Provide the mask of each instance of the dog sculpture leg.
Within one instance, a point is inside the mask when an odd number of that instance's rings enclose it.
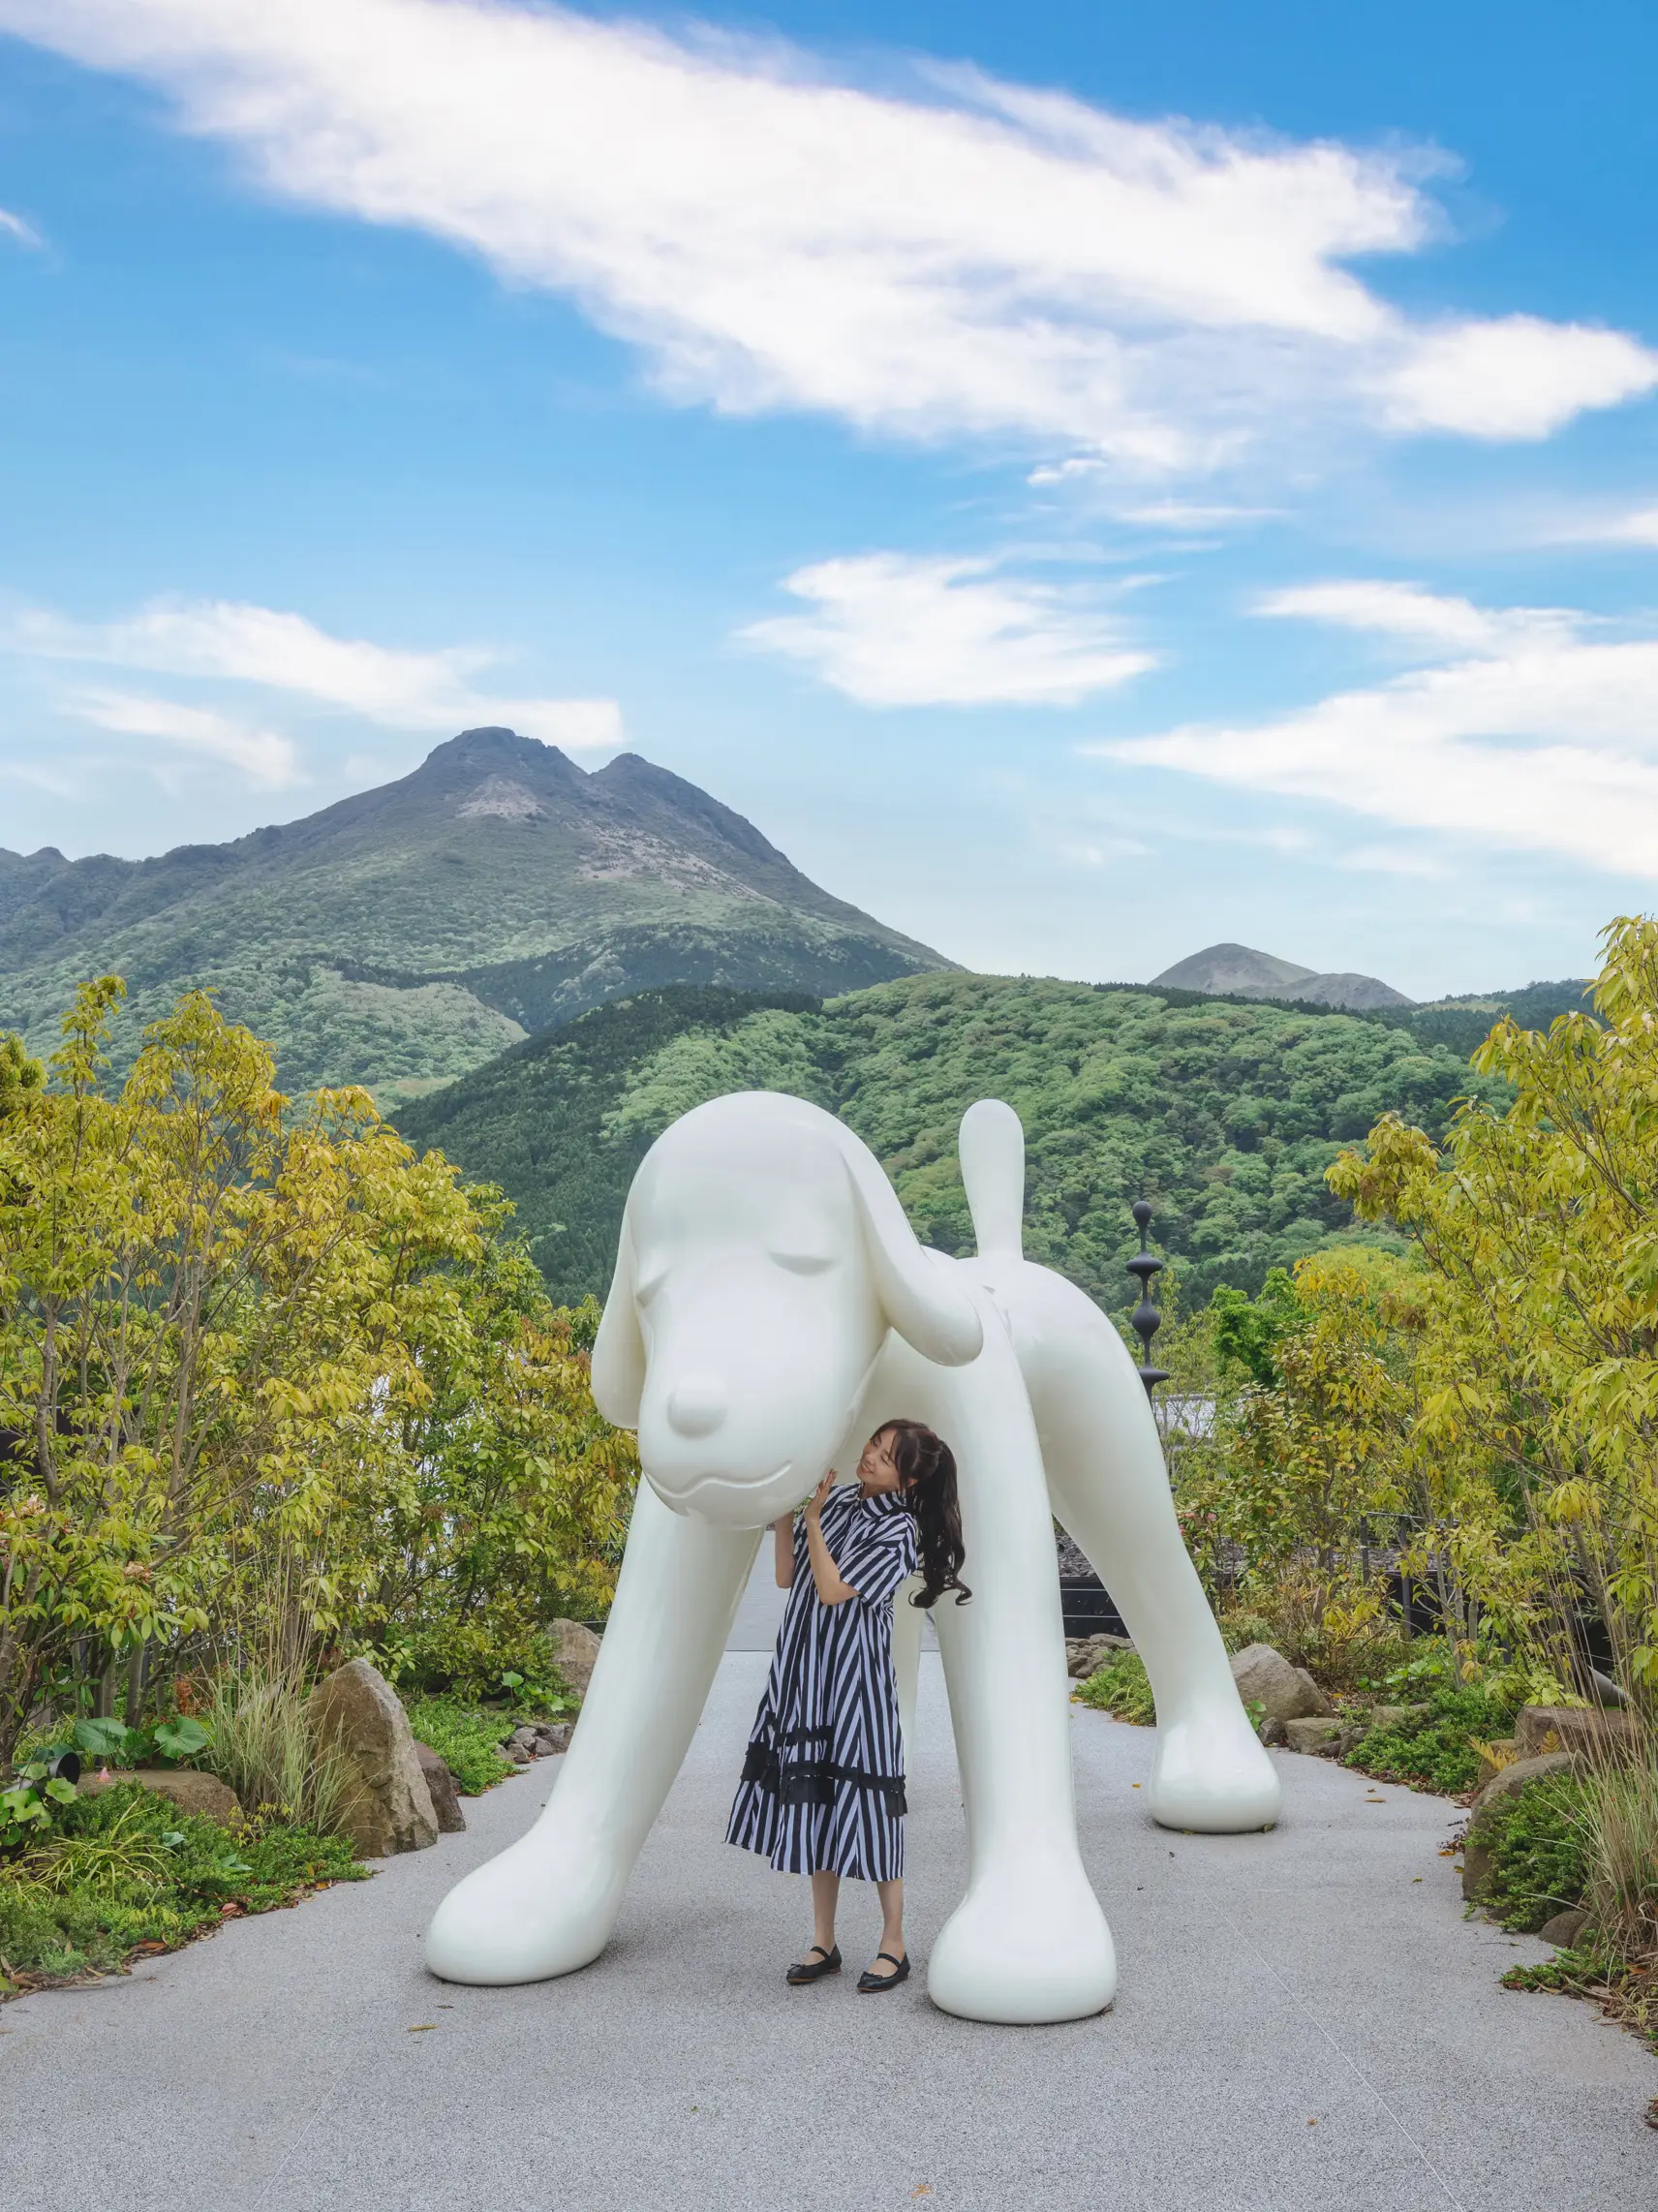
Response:
[[[426,1963],[447,1981],[479,1984],[520,1983],[567,1974],[596,1959],[609,1939],[638,1852],[683,1760],[711,1687],[761,1532],[723,1528],[674,1513],[641,1483],[611,1615],[578,1725],[550,1800],[537,1824],[518,1842],[463,1880],[441,1904],[428,1934]]]
[[[957,1459],[970,1601],[960,1607],[947,1595],[936,1608],[967,1821],[967,1891],[932,1949],[928,1994],[943,2011],[985,2021],[1029,2023],[1086,2017],[1111,2004],[1117,1970],[1110,1932],[1084,1870],[1077,1843],[1062,1635],[1051,1521],[1036,1438],[1011,1347],[986,1302],[984,1350],[970,1366],[944,1370],[890,1339],[867,1404],[866,1429],[901,1413],[925,1420],[949,1441]]]
[[[1216,1624],[1181,1535],[1156,1426],[1127,1351],[1112,1324],[1085,1295],[1056,1274],[1022,1260],[1020,1243],[1024,1172],[1022,1130],[1010,1108],[990,1100],[970,1108],[961,1129],[961,1157],[981,1255],[976,1267],[1010,1327],[1038,1433],[1055,1513],[1094,1565],[1115,1599],[1147,1669],[1156,1701],[1158,1744],[1150,1796],[1151,1815],[1166,1827],[1208,1832],[1257,1830],[1276,1820],[1281,1797],[1277,1773],[1243,1709]]]

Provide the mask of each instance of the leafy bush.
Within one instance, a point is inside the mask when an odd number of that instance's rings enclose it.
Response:
[[[502,1756],[498,1747],[513,1726],[511,1715],[486,1711],[446,1698],[431,1697],[412,1702],[407,1709],[414,1736],[438,1754],[454,1774],[458,1790],[464,1795],[478,1796],[515,1770],[513,1763]]]
[[[1141,1726],[1154,1725],[1155,1709],[1150,1681],[1144,1663],[1136,1652],[1116,1652],[1092,1675],[1079,1685],[1076,1694],[1079,1701],[1096,1709],[1106,1710],[1122,1721]]]
[[[1382,1779],[1458,1796],[1474,1787],[1479,1775],[1480,1756],[1472,1739],[1499,1737],[1505,1734],[1512,1708],[1480,1684],[1439,1689],[1428,1701],[1428,1711],[1384,1728],[1371,1728],[1346,1758],[1344,1764]]]
[[[1542,1779],[1498,1799],[1477,1818],[1468,1840],[1490,1850],[1490,1870],[1479,1902],[1510,1930],[1534,1933],[1553,1915],[1581,1904],[1591,1873],[1592,1836],[1581,1781],[1564,1773]]]
[[[368,1878],[343,1841],[281,1824],[253,1825],[234,1835],[135,1785],[116,1785],[63,1809],[55,1840],[0,1871],[0,1987],[118,1969],[139,1946],[171,1949],[221,1923],[230,1909],[251,1915],[292,1903],[309,1889],[333,1881]]]

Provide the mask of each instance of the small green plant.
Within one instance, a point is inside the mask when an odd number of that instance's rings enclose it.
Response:
[[[1490,1869],[1478,1901],[1505,1927],[1516,1932],[1536,1932],[1551,1917],[1581,1904],[1590,1878],[1592,1842],[1582,1785],[1573,1774],[1551,1775],[1495,1800],[1478,1816],[1469,1833],[1469,1844],[1485,1847],[1490,1853]]]
[[[502,1756],[498,1747],[510,1727],[507,1716],[483,1710],[445,1697],[417,1699],[408,1706],[411,1727],[416,1738],[437,1753],[455,1775],[457,1787],[463,1795],[478,1796],[515,1770],[513,1763]]]
[[[1090,1676],[1080,1684],[1075,1694],[1079,1702],[1137,1726],[1154,1725],[1155,1711],[1151,1684],[1143,1662],[1136,1652],[1116,1652]]]
[[[182,1830],[158,1828],[141,1793],[123,1791],[113,1813],[88,1833],[63,1833],[19,1860],[16,1877],[58,1896],[77,1889],[104,1898],[131,1889],[152,1890],[169,1882]]]
[[[1458,1797],[1474,1787],[1480,1774],[1480,1755],[1476,1743],[1503,1736],[1512,1710],[1481,1685],[1438,1688],[1426,1702],[1426,1710],[1387,1727],[1371,1727],[1343,1763],[1381,1779]],[[1433,1676],[1406,1676],[1406,1681],[1396,1681],[1397,1669],[1389,1678],[1390,1688],[1415,1687]]]
[[[51,1772],[48,1761],[32,1759],[15,1771],[12,1785],[0,1793],[0,1858],[51,1826],[54,1808],[74,1803],[77,1794],[75,1784]]]
[[[72,1748],[84,1759],[125,1767],[170,1767],[198,1759],[209,1746],[209,1732],[193,1716],[174,1715],[145,1728],[132,1728],[115,1717],[84,1717],[75,1721],[66,1745],[57,1748]]]

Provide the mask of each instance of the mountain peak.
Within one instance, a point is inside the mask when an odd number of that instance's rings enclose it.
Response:
[[[1246,998],[1276,998],[1352,1009],[1410,1005],[1412,1000],[1377,977],[1352,972],[1321,972],[1235,942],[1218,943],[1181,961],[1151,979],[1151,986]]]
[[[588,782],[587,776],[557,747],[499,725],[471,728],[434,747],[412,780],[451,786],[462,778],[482,777],[494,773],[528,778],[533,787],[570,789]]]
[[[187,985],[215,988],[224,1010],[276,1044],[284,1087],[364,1082],[388,1099],[433,1089],[522,1038],[608,1000],[673,984],[824,997],[952,964],[812,883],[752,823],[688,781],[630,753],[589,775],[554,745],[487,725],[439,743],[413,774],[226,845],[184,846],[146,862],[0,854],[0,1026],[48,1045],[80,975],[115,969],[133,986],[116,1041],[120,1056]]]

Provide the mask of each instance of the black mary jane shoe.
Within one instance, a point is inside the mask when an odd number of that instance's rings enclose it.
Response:
[[[825,1952],[821,1945],[813,1945],[812,1951],[821,1954],[814,1959],[810,1951],[806,1959],[792,1964],[788,1967],[785,1979],[790,1986],[803,1986],[841,1971],[843,1960],[839,1946]]]
[[[877,1960],[886,1959],[896,1970],[886,1977],[877,1976],[868,1969],[862,1973],[856,1985],[859,1993],[872,1993],[896,1987],[909,1978],[910,1964],[906,1954],[903,1959],[895,1959],[893,1954],[883,1951],[876,1954]]]

